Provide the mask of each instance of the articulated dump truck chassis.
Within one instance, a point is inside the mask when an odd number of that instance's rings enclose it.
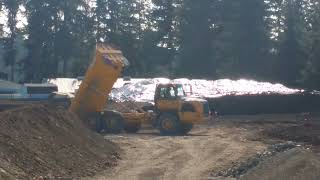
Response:
[[[161,134],[166,135],[186,134],[191,130],[194,123],[201,122],[210,118],[210,112],[208,104],[205,100],[194,98],[186,98],[181,90],[182,85],[172,84],[166,84],[158,85],[156,89],[155,104],[153,111],[142,111],[123,113],[112,111],[105,111],[108,98],[114,84],[120,76],[124,67],[128,66],[129,63],[120,50],[115,49],[112,45],[98,44],[96,48],[95,58],[88,69],[79,89],[71,103],[69,110],[75,113],[86,122],[88,126],[94,129],[98,132],[115,133],[119,133],[124,130],[129,133],[136,133],[140,128],[142,123],[147,123],[151,124],[156,128],[160,130]]]

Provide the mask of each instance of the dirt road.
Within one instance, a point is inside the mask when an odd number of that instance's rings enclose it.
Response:
[[[107,180],[111,179],[116,180],[134,179],[138,180],[161,179],[169,180],[174,179],[229,179],[230,176],[224,177],[213,175],[222,172],[228,172],[244,162],[245,172],[240,172],[241,175],[255,168],[258,160],[263,165],[263,154],[269,151],[270,146],[291,141],[306,145],[308,147],[312,146],[319,150],[320,124],[320,116],[312,117],[310,122],[305,120],[305,116],[295,115],[269,115],[247,116],[235,116],[223,117],[218,120],[211,126],[200,125],[194,128],[192,132],[188,136],[168,137],[159,136],[157,132],[144,130],[138,134],[132,135],[125,134],[121,135],[108,135],[104,137],[118,144],[124,151],[118,166],[113,169],[89,179],[92,180]],[[302,160],[295,164],[290,161],[285,163],[288,168],[283,170],[282,174],[301,171],[306,179],[313,179],[314,173],[313,169],[320,170],[320,159],[315,163],[312,164],[306,163],[310,157],[316,157],[320,155],[310,151],[304,152],[303,147],[300,153],[286,154],[286,152],[278,156],[288,157]],[[277,174],[269,175],[271,177],[276,177]],[[259,157],[257,161],[253,158],[258,156]],[[270,167],[273,167],[272,163],[268,163]],[[253,172],[250,174],[258,174]],[[270,173],[271,171],[265,170]]]
[[[117,167],[112,172],[106,172],[102,175],[94,177],[93,180],[116,179],[167,179],[208,179],[211,169],[222,169],[232,165],[232,163],[245,159],[265,149],[266,145],[260,142],[246,140],[250,135],[246,129],[233,127],[229,128],[217,126],[211,127],[196,127],[189,136],[175,137],[162,137],[154,132],[145,132],[135,135],[106,136],[106,139],[116,142],[125,150],[125,154]]]

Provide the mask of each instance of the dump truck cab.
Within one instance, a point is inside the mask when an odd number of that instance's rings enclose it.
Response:
[[[189,132],[192,128],[194,124],[203,122],[209,120],[211,115],[208,102],[206,100],[199,98],[187,97],[184,91],[182,84],[167,83],[169,84],[158,84],[156,88],[154,101],[155,103],[155,112],[157,115],[154,125],[160,130],[161,134],[166,134],[170,135],[175,134],[185,134]]]

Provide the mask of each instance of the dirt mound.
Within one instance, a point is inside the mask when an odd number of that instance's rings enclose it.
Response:
[[[227,168],[226,169],[215,172],[216,171],[211,172],[211,176],[214,177],[220,177],[229,178],[227,177],[235,178],[239,179],[241,176],[245,174],[252,169],[253,169],[257,166],[262,162],[269,158],[274,156],[279,153],[281,153],[294,148],[298,145],[292,142],[288,142],[286,143],[282,143],[273,145],[267,148],[267,150],[262,153],[257,153],[255,156],[251,157],[245,161],[241,162],[236,162],[232,163],[232,166]]]
[[[315,180],[319,179],[320,175],[320,159],[318,155],[316,155],[310,151],[299,148],[295,148],[279,154],[261,163],[254,169],[253,169],[246,174],[240,179],[250,180],[261,179],[265,180],[284,179],[296,179]]]
[[[297,179],[316,180],[320,175],[320,157],[314,151],[308,150],[304,148],[299,145],[292,142],[288,142],[270,146],[267,150],[252,157],[246,160],[247,161],[233,163],[233,165],[221,171],[211,173],[211,177],[216,178],[232,178],[244,180],[253,180],[257,179],[270,180],[278,179],[285,180]]]
[[[62,109],[58,109],[45,105],[32,105],[0,113],[0,179],[14,179],[18,178],[23,179],[38,177],[59,178],[75,178],[94,175],[97,172],[114,165],[119,156],[117,152],[119,151],[118,147],[114,144],[105,140],[100,136],[89,131],[76,116]]]
[[[320,121],[318,120],[313,120],[311,121],[298,122],[295,124],[285,125],[281,125],[268,129],[264,130],[263,134],[267,135],[267,137],[277,138],[279,139],[292,141],[301,142],[312,145],[316,146],[320,146]]]

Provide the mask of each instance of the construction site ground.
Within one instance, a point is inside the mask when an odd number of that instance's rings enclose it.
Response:
[[[0,113],[0,179],[53,179],[60,178],[97,180],[148,179],[233,179],[316,179],[320,176],[320,115],[306,113],[302,114],[234,116],[225,116],[219,117],[209,124],[196,125],[188,136],[160,136],[158,132],[150,127],[145,126],[138,134],[101,135],[91,132],[85,128],[79,119],[65,110],[44,105],[29,105]]]
[[[318,179],[320,176],[320,158],[319,154],[320,136],[320,120],[318,115],[301,114],[290,114],[286,115],[266,115],[244,116],[228,116],[220,117],[213,123],[209,125],[199,125],[187,136],[179,136],[173,137],[159,136],[159,132],[146,128],[137,134],[106,135],[105,139],[112,141],[119,145],[124,151],[122,158],[119,162],[118,166],[92,178],[88,178],[93,180],[116,179],[193,179]]]

